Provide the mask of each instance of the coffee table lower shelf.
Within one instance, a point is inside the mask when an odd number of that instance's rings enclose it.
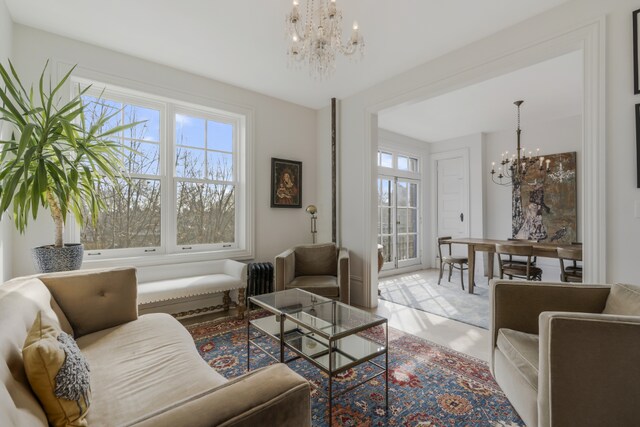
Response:
[[[324,338],[315,332],[291,321],[287,322],[287,315],[272,315],[252,320],[247,315],[247,370],[250,371],[251,351],[251,344],[276,362],[288,363],[301,358],[309,362],[328,375],[328,394],[322,388],[311,383],[316,390],[328,399],[329,411],[329,420],[332,420],[333,399],[338,397],[384,374],[385,380],[385,410],[388,410],[388,324],[384,322],[386,342],[384,346],[357,334],[348,335],[336,340]],[[364,363],[369,363],[379,369],[375,373],[339,392],[333,393],[333,378],[337,375]],[[251,326],[263,334],[278,342],[280,347],[279,356],[274,354],[251,337]],[[384,366],[372,359],[385,355],[385,362]],[[285,360],[285,349],[291,350],[295,356]]]

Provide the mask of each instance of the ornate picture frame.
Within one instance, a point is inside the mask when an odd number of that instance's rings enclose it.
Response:
[[[302,162],[275,158],[271,158],[271,199],[270,206],[273,208],[302,208]]]

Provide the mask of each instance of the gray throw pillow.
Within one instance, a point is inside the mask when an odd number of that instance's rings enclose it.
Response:
[[[628,315],[640,316],[640,286],[627,284],[613,284],[604,309],[603,314]]]

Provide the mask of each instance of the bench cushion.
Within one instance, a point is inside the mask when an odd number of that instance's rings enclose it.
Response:
[[[187,277],[143,283],[139,283],[138,288],[138,304],[143,304],[174,299],[181,298],[185,298],[200,295],[214,293],[241,288],[245,286],[244,282],[232,276],[221,273],[217,274]]]

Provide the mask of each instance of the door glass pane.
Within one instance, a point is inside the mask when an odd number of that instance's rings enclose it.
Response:
[[[381,230],[382,234],[390,234],[393,232],[391,208],[381,208]]]
[[[404,207],[408,206],[408,183],[406,182],[398,181],[397,186],[397,205],[400,207]]]
[[[408,229],[407,231],[411,233],[417,233],[418,229],[418,214],[417,209],[409,209],[408,212],[409,218],[408,225]]]
[[[417,252],[418,254],[418,242],[417,235],[413,234],[414,235],[409,235],[407,236],[408,242],[408,258],[413,259],[417,258],[418,257]]]
[[[383,253],[385,262],[391,262],[392,260],[392,237],[390,236],[384,236],[382,239],[383,249]]]
[[[398,235],[398,260],[400,261],[408,259],[407,246],[407,235]]]
[[[408,209],[404,208],[398,208],[397,211],[397,219],[398,233],[405,233],[407,232],[408,220]]]
[[[418,187],[416,183],[411,183],[409,186],[409,206],[413,207],[417,207],[418,205],[418,199],[417,201],[418,195]]]

